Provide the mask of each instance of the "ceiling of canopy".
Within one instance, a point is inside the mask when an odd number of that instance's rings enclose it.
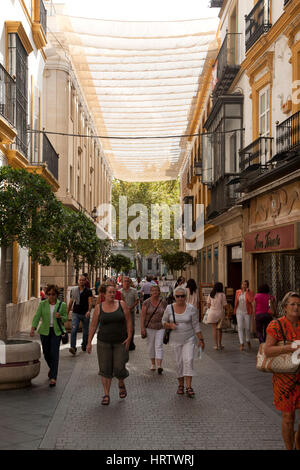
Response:
[[[101,143],[106,159],[109,163],[114,177],[127,181],[155,181],[176,179],[183,164],[188,146],[188,137],[180,137],[191,132],[191,124],[195,115],[198,94],[201,90],[206,70],[217,55],[216,33],[218,25],[218,18],[205,18],[196,20],[165,22],[132,22],[102,20],[58,15],[49,18],[50,42],[56,41],[68,52],[95,125],[98,135],[102,136]]]

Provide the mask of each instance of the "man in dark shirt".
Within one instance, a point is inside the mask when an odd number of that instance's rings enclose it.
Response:
[[[79,275],[78,286],[71,289],[70,297],[70,301],[68,307],[68,316],[73,306],[72,323],[71,338],[71,342],[69,352],[73,355],[75,355],[77,350],[76,345],[77,332],[81,320],[82,326],[82,330],[83,334],[82,339],[82,351],[86,351],[86,346],[87,346],[89,330],[90,314],[92,307],[92,291],[86,287],[86,279],[84,275]]]

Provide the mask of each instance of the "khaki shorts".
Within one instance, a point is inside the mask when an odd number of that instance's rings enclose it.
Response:
[[[129,359],[129,354],[126,350],[124,344],[120,343],[105,343],[98,340],[97,343],[97,351],[99,367],[99,375],[100,375],[106,378],[111,378],[115,377],[119,379],[125,379],[130,374],[126,368],[126,364]]]

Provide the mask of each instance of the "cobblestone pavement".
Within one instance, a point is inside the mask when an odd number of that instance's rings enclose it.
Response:
[[[200,360],[195,358],[195,369],[198,375],[192,379],[196,395],[194,399],[176,395],[177,383],[171,346],[165,346],[164,371],[161,376],[149,369],[150,364],[146,348],[146,342],[137,335],[135,340],[137,348],[131,352],[128,367],[130,375],[126,381],[128,396],[123,401],[119,398],[117,380],[113,379],[110,405],[105,407],[100,404],[103,393],[98,368],[95,345],[91,355],[81,352],[74,357],[70,355],[66,346],[61,350],[58,384],[53,390],[48,387],[47,368],[43,359],[40,375],[34,381],[30,389],[0,392],[0,449],[58,449],[129,450],[133,449],[162,450],[228,449],[251,450],[268,450],[283,449],[280,430],[280,418],[272,406],[272,394],[271,375],[259,373],[255,368],[255,355],[257,344],[252,352],[240,353],[236,334],[224,333],[225,349],[221,352],[212,350],[210,329],[205,325],[203,329],[207,344],[206,352]]]

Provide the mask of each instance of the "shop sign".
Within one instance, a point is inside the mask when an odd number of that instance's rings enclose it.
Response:
[[[287,226],[279,227],[262,231],[249,233],[245,237],[245,252],[265,252],[287,250],[291,249],[293,250],[298,248],[299,232],[299,224],[295,224]]]

